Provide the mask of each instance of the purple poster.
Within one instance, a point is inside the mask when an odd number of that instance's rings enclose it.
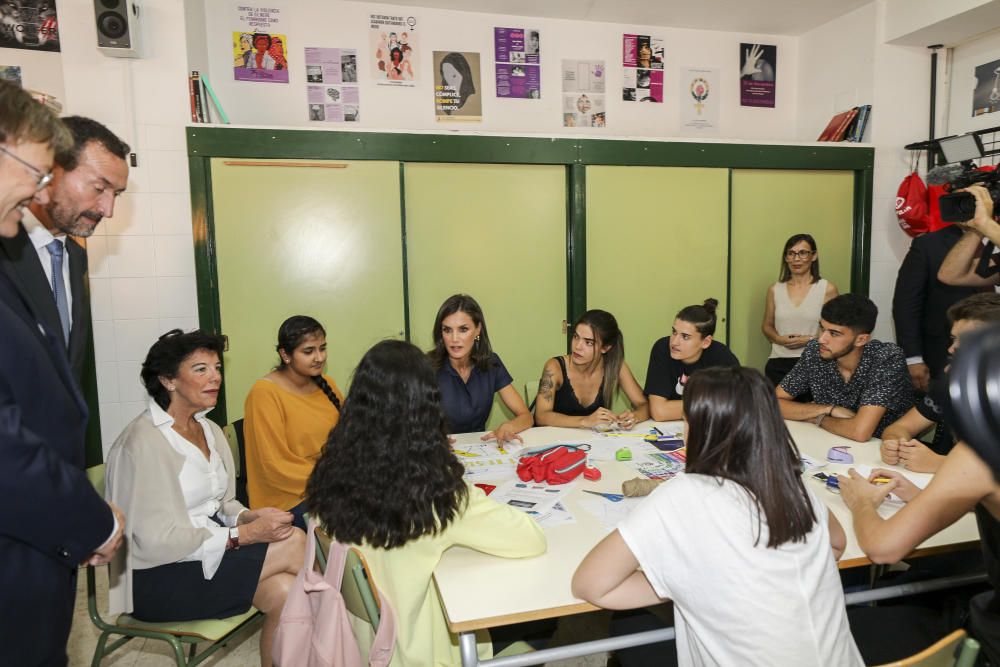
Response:
[[[740,48],[740,92],[741,106],[762,107],[774,108],[775,104],[776,86],[776,57],[777,47],[773,45],[768,45],[741,43]]]
[[[540,95],[540,31],[536,29],[514,28],[495,28],[495,49],[496,85],[497,97],[539,99]]]

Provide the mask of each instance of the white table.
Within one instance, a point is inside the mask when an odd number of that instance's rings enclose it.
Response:
[[[578,478],[563,504],[575,515],[576,523],[556,526],[546,531],[548,550],[542,556],[526,559],[505,559],[462,548],[454,548],[445,553],[434,574],[450,630],[459,634],[463,649],[463,665],[477,664],[473,631],[520,622],[557,617],[592,611],[597,608],[572,596],[570,585],[573,574],[585,555],[607,534],[607,529],[579,504],[582,498],[598,497],[582,493],[583,489],[620,493],[622,481],[636,477],[635,471],[624,464],[613,461],[596,462],[603,475],[601,481],[591,482]],[[857,443],[826,432],[811,423],[787,422],[790,431],[802,453],[824,462],[830,446],[848,445],[857,465],[879,465],[879,440]],[[839,495],[826,491],[823,483],[806,475],[806,484],[831,510],[845,528],[849,543],[839,564],[843,568],[870,564],[858,546],[853,534],[851,514]],[[913,555],[922,555],[974,545],[979,538],[974,516],[970,514],[920,545]],[[586,430],[537,426],[522,433],[526,446],[533,447],[559,442],[592,440],[596,434]],[[479,434],[456,435],[456,448],[479,441]],[[822,470],[828,473],[847,473],[848,465],[829,463]],[[656,424],[664,431],[680,431],[680,422]],[[646,433],[654,423],[648,422],[635,427],[636,433]],[[897,511],[898,507],[884,506],[880,511],[885,517]]]

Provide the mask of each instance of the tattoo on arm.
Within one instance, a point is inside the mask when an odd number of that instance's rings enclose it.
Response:
[[[549,370],[545,370],[542,377],[539,382],[539,388],[538,395],[547,401],[552,401],[554,398],[554,376],[553,372]]]

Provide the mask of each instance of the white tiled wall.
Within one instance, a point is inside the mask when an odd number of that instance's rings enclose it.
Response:
[[[144,3],[143,58],[136,60],[112,59],[97,52],[92,2],[76,0],[60,3],[63,72],[66,83],[66,113],[90,116],[107,124],[130,143],[138,155],[139,166],[131,170],[128,191],[119,199],[114,218],[103,221],[88,244],[102,438],[106,450],[125,424],[144,408],[146,395],[139,379],[140,364],[151,344],[160,334],[174,327],[190,329],[198,324],[184,126],[188,120],[187,75],[183,46],[185,33],[183,0],[160,0]]]
[[[189,329],[198,325],[184,125],[188,122],[187,65],[181,45],[185,45],[184,0],[158,0],[144,3],[143,59],[117,60],[97,53],[92,4],[85,0],[60,1],[63,48],[62,57],[67,112],[95,117],[123,136],[139,154],[139,167],[132,169],[128,192],[120,198],[115,217],[102,223],[89,245],[102,436],[106,449],[127,422],[143,409],[145,394],[138,377],[141,360],[156,337],[174,327]],[[898,229],[892,211],[895,189],[907,169],[907,158],[900,146],[924,135],[928,57],[924,50],[882,44],[884,0],[877,0],[875,12],[867,8],[796,40],[802,63],[812,63],[829,78],[832,68],[841,67],[840,87],[830,91],[822,76],[797,82],[811,99],[801,104],[805,115],[831,115],[833,107],[850,97],[851,104],[870,101],[874,106],[870,135],[876,150],[871,293],[882,311],[877,336],[892,340],[889,312],[895,273],[909,241]],[[812,135],[815,119],[798,118],[798,133]],[[848,58],[840,51],[830,54],[827,44],[838,44],[854,55]],[[859,67],[873,70],[858,78]],[[832,96],[826,102],[815,98],[824,93]],[[874,13],[876,26],[873,34],[871,22]]]

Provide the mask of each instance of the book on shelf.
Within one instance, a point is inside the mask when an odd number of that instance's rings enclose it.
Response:
[[[192,122],[200,123],[205,122],[204,103],[203,105],[200,75],[198,71],[192,71],[189,80],[189,92],[191,100],[191,108]]]
[[[848,127],[857,115],[859,110],[857,106],[854,108],[835,114],[817,139],[817,141],[827,141],[834,142],[843,141]]]
[[[871,110],[871,104],[858,106],[858,113],[847,133],[847,140],[853,142],[862,142]]]

